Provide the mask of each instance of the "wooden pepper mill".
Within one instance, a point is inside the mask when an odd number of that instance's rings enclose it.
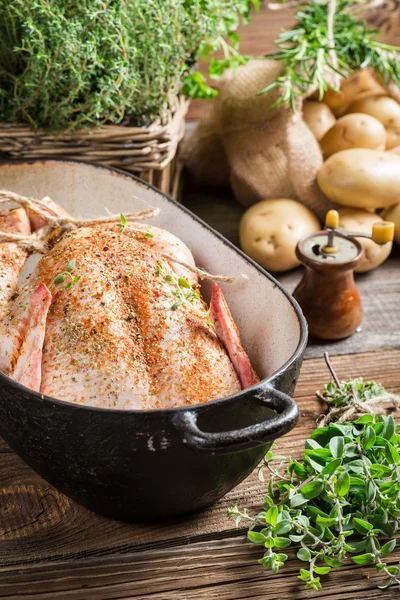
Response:
[[[304,277],[295,290],[293,295],[300,305],[308,323],[310,336],[325,340],[338,340],[352,335],[360,325],[362,320],[362,307],[360,295],[355,285],[353,272],[363,259],[363,246],[354,238],[359,237],[369,238],[379,245],[392,241],[394,236],[394,223],[382,221],[374,224],[372,234],[339,231],[339,213],[333,209],[326,214],[325,229],[302,238],[297,244],[296,255],[305,267]]]

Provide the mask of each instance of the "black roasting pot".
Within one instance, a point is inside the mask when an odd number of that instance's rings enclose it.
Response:
[[[253,470],[273,441],[293,428],[298,418],[298,408],[292,398],[306,343],[306,324],[298,305],[277,281],[187,210],[164,195],[130,175],[106,168],[78,162],[49,160],[0,165],[0,187],[39,198],[48,195],[74,214],[89,215],[104,213],[104,206],[113,212],[137,210],[149,205],[161,207],[160,215],[152,222],[173,232],[190,246],[199,265],[214,273],[238,275],[235,283],[222,286],[255,368],[263,379],[259,384],[228,398],[183,408],[148,411],[134,411],[91,408],[48,398],[33,392],[0,373],[0,434],[25,462],[56,488],[91,510],[114,518],[132,520],[162,519],[200,509],[211,504],[226,494]],[[205,284],[204,295],[208,297],[210,288]]]

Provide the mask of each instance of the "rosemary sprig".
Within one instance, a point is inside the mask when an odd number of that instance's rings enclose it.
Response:
[[[67,264],[65,269],[61,274],[57,275],[53,282],[56,285],[63,283],[68,277],[70,278],[69,282],[64,286],[64,289],[68,289],[78,282],[81,278],[81,276],[73,276],[71,272],[73,271],[76,265],[76,259],[71,259]]]
[[[400,86],[400,48],[377,41],[378,30],[368,28],[365,22],[346,12],[356,3],[352,0],[338,0],[333,29],[334,48],[337,58],[337,65],[332,64],[332,48],[329,42],[328,29],[328,19],[329,3],[322,3],[312,0],[310,3],[300,8],[296,15],[297,23],[293,30],[282,32],[275,42],[277,50],[266,56],[283,62],[283,72],[274,82],[258,93],[263,94],[278,87],[282,93],[272,107],[287,104],[295,111],[297,97],[305,95],[312,86],[316,86],[321,100],[325,91],[335,89],[331,83],[332,75],[338,74],[344,77],[356,70],[368,67],[372,67],[380,81],[386,85],[391,81]]]

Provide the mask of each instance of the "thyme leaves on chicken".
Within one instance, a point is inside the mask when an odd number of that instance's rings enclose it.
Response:
[[[295,544],[300,546],[296,556],[306,564],[299,572],[299,579],[304,582],[306,589],[317,590],[321,588],[321,576],[342,565],[346,557],[361,565],[374,564],[377,571],[383,575],[382,589],[395,585],[400,586],[400,565],[391,565],[389,557],[396,545],[395,536],[400,522],[400,428],[391,416],[365,414],[353,422],[331,422],[326,426],[317,428],[305,443],[304,454],[302,460],[286,459],[268,452],[259,470],[259,479],[264,482],[264,470],[269,470],[269,482],[264,507],[258,514],[251,515],[247,509],[240,510],[235,504],[227,513],[236,520],[236,527],[242,522],[249,523],[248,539],[266,549],[259,563],[277,573],[289,557],[281,551]],[[382,386],[374,382],[365,383],[360,378],[344,383],[335,382],[325,386],[325,393],[335,408],[348,400],[349,390],[355,388],[361,402],[367,402],[386,393]]]
[[[127,220],[124,214],[122,213],[120,213],[120,223],[118,223],[118,227],[120,228],[120,233],[122,233],[125,231],[127,224]]]
[[[81,276],[73,276],[72,273],[76,265],[76,259],[71,259],[67,264],[65,270],[61,273],[57,275],[53,282],[56,285],[64,283],[67,278],[69,278],[68,283],[64,287],[64,289],[68,290],[81,279]]]
[[[149,225],[144,237],[147,239],[152,238],[154,235],[152,231],[152,227]]]
[[[185,278],[181,277],[176,278],[170,274],[163,274],[163,264],[158,262],[155,274],[159,278],[162,274],[165,281],[174,285],[175,289],[172,293],[176,300],[171,306],[171,310],[175,311],[179,309],[181,306],[188,305],[192,311],[202,318],[206,317],[206,323],[208,327],[212,327],[212,323],[210,319],[210,310],[204,311],[198,309],[194,304],[196,300],[200,300],[200,295],[192,285]]]

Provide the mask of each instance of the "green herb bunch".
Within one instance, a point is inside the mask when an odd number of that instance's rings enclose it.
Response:
[[[392,80],[400,86],[400,48],[379,42],[377,38],[379,31],[375,29],[369,29],[364,21],[351,15],[351,7],[357,3],[352,0],[338,0],[333,27],[334,48],[337,56],[337,65],[332,62],[332,45],[329,41],[328,30],[328,18],[329,4],[312,0],[309,4],[302,7],[296,14],[297,25],[290,31],[283,31],[276,40],[277,51],[270,53],[267,57],[282,61],[283,71],[276,81],[258,93],[262,94],[274,88],[281,88],[282,94],[273,107],[283,103],[290,105],[294,112],[296,105],[296,97],[305,95],[311,87],[317,86],[320,100],[326,90],[335,89],[331,84],[329,75],[336,73],[344,77],[356,70],[368,67],[372,67],[380,81],[386,85]]]
[[[33,127],[57,131],[70,130],[106,122],[111,123],[129,122],[141,125],[163,115],[165,108],[184,83],[185,92],[192,96],[211,96],[215,93],[206,84],[204,78],[193,70],[195,62],[199,56],[205,56],[220,48],[224,49],[225,57],[221,63],[212,62],[214,73],[243,60],[237,50],[238,39],[235,32],[240,20],[248,21],[250,8],[257,0],[79,0],[0,0],[0,121],[29,123]]]
[[[388,564],[388,557],[396,545],[395,535],[398,529],[400,513],[400,428],[391,416],[366,414],[352,423],[333,423],[315,430],[306,443],[303,460],[288,460],[268,452],[259,470],[259,479],[264,480],[264,470],[268,469],[270,476],[264,509],[253,517],[246,509],[240,510],[235,504],[228,513],[235,518],[237,527],[241,521],[249,523],[248,540],[265,547],[265,552],[259,563],[277,573],[289,557],[282,551],[293,545],[300,545],[296,556],[306,564],[299,574],[307,589],[318,590],[321,586],[320,577],[341,566],[347,557],[359,565],[373,564],[385,577],[380,587],[385,588],[394,584],[400,585],[400,566]],[[382,386],[372,383],[364,385],[367,396],[371,399],[370,393],[382,395]],[[335,390],[329,385],[329,392],[332,397]]]

